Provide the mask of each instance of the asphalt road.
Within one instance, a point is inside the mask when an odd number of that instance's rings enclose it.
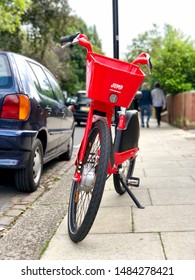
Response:
[[[43,172],[40,186],[37,191],[31,194],[22,193],[17,191],[14,185],[14,173],[9,170],[0,170],[0,237],[4,234],[3,232],[7,231],[14,223],[17,217],[24,213],[37,198],[41,197],[44,193],[49,191],[54,185],[63,175],[66,170],[68,170],[71,164],[70,162],[59,161],[58,159],[55,159],[50,162],[44,165],[44,169]],[[74,140],[74,153],[73,151],[74,156],[77,151],[81,141],[83,134],[85,126],[76,127],[75,131]]]
[[[85,124],[81,124],[81,126],[76,126],[74,137],[74,146],[77,147],[80,145],[83,135],[85,127]]]
[[[14,182],[14,173],[10,170],[0,170],[0,212],[8,210],[10,206],[10,201],[15,199],[13,198],[21,198],[25,196],[25,194],[21,193],[20,193],[15,189]],[[76,150],[79,147],[83,134],[85,126],[84,125],[82,126],[76,127],[75,131],[74,140],[74,146]],[[43,178],[48,176],[47,175],[51,169],[55,169],[57,168],[59,163],[58,159],[54,159],[54,160],[44,165],[43,176]],[[44,183],[43,181],[42,179],[42,183]]]
[[[46,164],[43,171],[40,187],[35,192],[28,194],[17,192],[14,186],[13,174],[9,171],[0,171],[0,260],[23,260],[28,259],[32,260],[40,258],[43,249],[52,237],[67,212],[69,198],[69,194],[72,182],[72,179],[75,168],[74,164],[76,155],[82,138],[85,126],[76,127],[74,138],[74,147],[73,156],[70,161],[60,161],[56,159]]]

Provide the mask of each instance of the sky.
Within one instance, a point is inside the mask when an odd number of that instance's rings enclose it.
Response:
[[[152,29],[154,24],[156,24],[163,30],[164,24],[169,24],[175,28],[181,30],[186,36],[190,36],[195,41],[195,0],[140,0],[118,0],[118,13],[119,35],[119,58],[122,58],[124,53],[127,51],[127,46],[132,44],[132,39],[143,33]],[[68,0],[69,5],[73,10],[75,14],[84,20],[88,27],[91,26],[96,25],[97,31],[102,43],[102,48],[107,56],[113,57],[113,8],[112,6],[113,0]]]

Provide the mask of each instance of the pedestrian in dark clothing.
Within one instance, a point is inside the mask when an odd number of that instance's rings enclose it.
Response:
[[[144,126],[144,116],[146,111],[147,120],[146,123],[147,129],[149,126],[149,122],[151,114],[150,104],[151,105],[152,105],[152,101],[151,92],[148,88],[148,84],[147,83],[143,83],[141,88],[142,96],[138,101],[139,106],[141,114],[141,124],[143,128]]]
[[[138,106],[139,108],[138,102],[138,100],[135,95],[133,102],[133,108],[138,111]]]
[[[160,127],[161,117],[162,108],[163,110],[166,106],[166,100],[165,95],[163,91],[160,87],[160,85],[157,81],[154,86],[155,88],[151,91],[152,99],[152,103],[155,109],[157,122],[157,126]]]

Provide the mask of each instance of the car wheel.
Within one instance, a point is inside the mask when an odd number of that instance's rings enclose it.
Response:
[[[72,156],[73,150],[73,135],[72,135],[69,140],[68,149],[66,152],[59,156],[60,159],[63,160],[70,160]]]
[[[16,187],[19,191],[24,192],[32,192],[36,190],[38,188],[40,181],[43,168],[43,150],[41,141],[38,139],[36,139],[33,145],[31,153],[26,168],[16,170],[15,175],[15,179]]]

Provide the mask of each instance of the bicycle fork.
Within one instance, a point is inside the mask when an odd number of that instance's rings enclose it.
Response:
[[[76,170],[73,179],[74,180],[79,183],[81,182],[81,171],[83,167],[83,163],[85,155],[88,139],[89,134],[94,122],[95,122],[99,119],[106,119],[108,126],[109,127],[111,123],[112,113],[113,115],[113,109],[108,107],[103,103],[93,100],[90,105],[90,109],[88,115],[86,126],[80,148],[79,149],[77,158],[75,162],[76,168]],[[94,112],[98,111],[99,108],[102,108],[105,116],[99,116],[94,113]]]

